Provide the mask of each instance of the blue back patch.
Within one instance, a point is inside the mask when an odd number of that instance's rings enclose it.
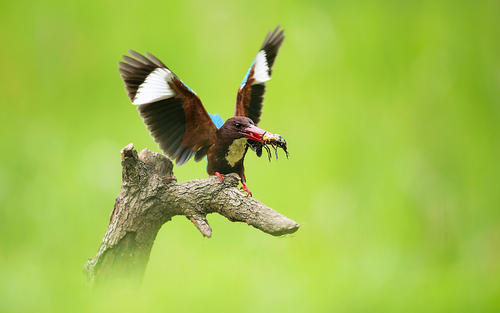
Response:
[[[224,123],[224,121],[219,114],[211,114],[209,113],[210,118],[217,128],[218,129],[222,127]]]
[[[191,92],[195,94],[196,94],[188,85],[181,81],[186,88]]]
[[[254,59],[251,64],[247,72],[240,85],[240,88],[245,84],[247,80],[251,70],[255,62],[255,59]]]

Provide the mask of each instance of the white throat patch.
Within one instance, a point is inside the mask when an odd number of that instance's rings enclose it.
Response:
[[[234,140],[230,146],[229,145],[228,151],[225,157],[231,167],[232,167],[239,161],[243,158],[245,151],[247,142],[247,138],[240,138],[235,140]]]

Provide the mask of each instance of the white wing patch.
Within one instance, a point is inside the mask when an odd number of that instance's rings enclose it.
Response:
[[[253,84],[258,84],[266,82],[266,81],[270,80],[269,72],[269,68],[266,57],[266,54],[264,50],[260,50],[262,51],[259,51],[255,58],[254,80]]]
[[[171,81],[174,76],[168,69],[164,68],[157,68],[149,74],[146,78],[144,82],[140,85],[132,102],[132,104],[136,105],[140,105],[154,102],[172,97],[176,95],[175,91],[169,86],[168,81]]]

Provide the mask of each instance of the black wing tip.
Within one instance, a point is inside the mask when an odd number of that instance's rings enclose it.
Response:
[[[265,51],[267,61],[270,69],[269,74],[271,74],[273,65],[276,57],[285,37],[284,34],[284,29],[281,28],[281,25],[279,25],[273,30],[269,31],[259,51]]]
[[[146,57],[142,54],[132,49],[128,49],[128,51],[127,52],[137,60],[139,60],[144,58]]]
[[[168,69],[168,67],[160,60],[152,54],[148,52],[145,52],[145,55],[155,64],[159,67],[163,67]]]
[[[283,42],[285,37],[284,34],[284,29],[281,28],[281,25],[277,25],[274,29],[269,31],[262,45],[260,50],[276,50],[277,53],[277,51]]]
[[[196,162],[198,162],[203,159],[206,155],[208,151],[209,147],[206,147],[202,148],[195,153],[194,160]]]
[[[129,55],[122,55],[122,60],[118,62],[118,70],[127,90],[130,100],[134,101],[139,85],[144,82],[144,81],[149,74],[157,68],[165,67],[163,63],[151,54],[146,52],[146,56],[145,56],[134,50],[130,49],[128,51]]]
[[[180,153],[176,159],[176,166],[180,166],[186,163],[192,157],[194,153],[191,149],[186,147],[187,148],[183,148],[182,152]]]
[[[124,54],[122,57],[123,61],[121,62],[128,64],[137,68],[139,68],[143,66],[152,67],[150,66],[159,67],[166,67],[160,60],[150,53],[146,52],[142,54],[132,49],[129,49],[128,52],[129,55]]]

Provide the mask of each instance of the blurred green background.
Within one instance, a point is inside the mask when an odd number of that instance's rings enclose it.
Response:
[[[498,1],[187,1],[5,1],[0,2],[0,105],[0,312],[275,312],[500,312],[500,26]],[[118,285],[99,291],[89,289],[82,271],[85,261],[96,254],[121,183],[120,149],[132,141],[139,151],[146,147],[159,151],[127,97],[116,67],[121,55],[131,48],[154,53],[200,95],[208,111],[230,118],[239,84],[269,29],[281,23],[287,32],[266,96],[262,127],[286,137],[292,159],[269,162],[249,153],[246,162],[248,184],[256,198],[302,224],[298,233],[278,239],[239,223],[231,223],[216,214],[208,217],[214,230],[213,239],[204,239],[184,217],[177,217],[163,227],[157,237],[140,291]],[[204,161],[173,169],[180,182],[206,176]]]

